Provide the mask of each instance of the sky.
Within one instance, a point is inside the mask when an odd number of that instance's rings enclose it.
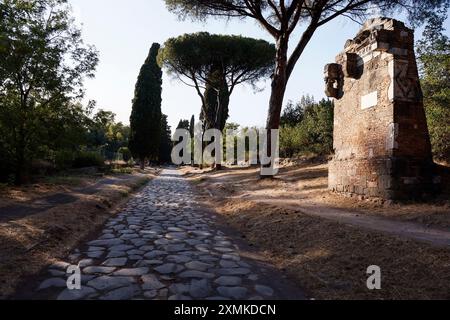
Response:
[[[242,20],[234,19],[230,21],[211,19],[205,22],[180,21],[177,16],[166,9],[164,0],[69,0],[76,20],[82,25],[83,37],[86,43],[95,45],[99,53],[100,59],[95,78],[86,80],[86,100],[96,100],[98,108],[115,112],[117,116],[116,120],[128,124],[131,111],[134,89],[138,74],[153,42],[163,43],[169,38],[188,33],[203,31],[220,34],[234,34],[266,40],[273,43],[273,38],[251,19]],[[311,94],[318,100],[324,97],[323,69],[326,64],[334,61],[335,56],[343,50],[346,40],[354,37],[360,28],[360,25],[346,18],[339,18],[321,27],[317,32],[297,64],[288,86],[285,101],[298,101],[303,94]],[[233,93],[230,103],[230,122],[236,122],[244,126],[261,126],[265,124],[270,93],[270,84],[267,80],[259,85],[262,90],[255,93],[251,86],[242,85]],[[197,119],[200,112],[201,101],[194,89],[165,74],[163,81],[162,112],[167,114],[172,128],[176,127],[180,119],[190,119],[193,114]],[[291,41],[292,48],[301,35],[301,27]]]

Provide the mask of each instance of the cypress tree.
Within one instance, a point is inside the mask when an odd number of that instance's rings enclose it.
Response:
[[[131,131],[130,136],[129,148],[135,158],[139,159],[141,164],[141,168],[145,168],[145,159],[152,161],[157,161],[160,153],[161,129],[161,123],[162,119],[161,106],[162,100],[161,96],[162,90],[162,69],[158,66],[156,58],[159,52],[160,44],[154,43],[151,47],[149,54],[145,62],[141,68],[136,84],[131,117],[130,118],[130,127]]]
[[[192,115],[189,127],[191,141],[191,145],[190,147],[191,151],[191,155],[195,155],[194,154],[194,145],[195,127],[195,115]],[[191,165],[194,165],[194,157],[192,156],[192,160]]]
[[[194,137],[195,131],[195,115],[192,115],[189,127],[190,135],[191,139],[195,138]]]

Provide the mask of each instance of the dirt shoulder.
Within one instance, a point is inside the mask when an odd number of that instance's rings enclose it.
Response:
[[[242,169],[236,168],[215,172],[208,170],[195,170],[188,167],[183,169],[190,179],[196,183],[207,182],[207,189],[213,193],[217,192],[226,193],[228,197],[239,198],[286,207],[311,206],[320,206],[340,209],[360,215],[368,215],[402,221],[419,223],[425,226],[446,230],[450,230],[450,168],[442,166],[443,192],[434,199],[426,203],[411,202],[407,203],[387,203],[383,201],[370,199],[363,199],[359,197],[348,197],[328,191],[328,165],[323,163],[311,163],[307,162],[281,168],[275,180],[259,180],[259,168]]]
[[[283,271],[301,287],[306,289],[310,297],[318,299],[450,299],[450,250],[362,228],[355,227],[347,224],[311,216],[293,208],[291,204],[318,201],[341,208],[355,209],[352,203],[361,204],[364,212],[371,215],[380,215],[374,208],[383,209],[383,215],[387,215],[393,219],[412,219],[409,210],[421,208],[425,210],[423,216],[444,215],[444,223],[448,218],[447,204],[409,204],[404,214],[398,213],[398,208],[356,199],[341,198],[335,204],[332,199],[338,195],[329,194],[326,188],[327,166],[322,164],[309,164],[282,169],[279,179],[274,181],[258,180],[257,169],[234,169],[221,172],[200,172],[185,168],[186,174],[199,191],[201,200],[223,216],[229,225],[239,231],[246,240],[263,254],[267,260]],[[379,265],[382,270],[383,282],[381,291],[369,291],[366,286],[366,269],[372,265]],[[282,205],[290,202],[290,206]]]
[[[25,278],[39,273],[41,269],[67,255],[81,241],[97,230],[110,217],[115,213],[118,206],[125,201],[130,194],[144,185],[158,173],[155,169],[149,169],[144,172],[137,172],[127,175],[117,175],[102,177],[76,177],[55,181],[51,183],[43,182],[21,188],[3,189],[0,193],[0,299],[4,299],[13,294],[20,282]]]

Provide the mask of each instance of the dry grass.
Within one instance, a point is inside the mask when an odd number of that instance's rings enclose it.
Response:
[[[217,204],[216,200],[213,205],[220,214],[225,216],[230,225],[241,232],[250,243],[262,251],[269,261],[275,264],[279,269],[284,270],[312,297],[318,299],[450,299],[450,250],[437,249],[427,245],[401,239],[374,232],[370,232],[333,222],[311,217],[295,211],[243,200],[226,200]],[[366,286],[366,271],[369,265],[379,265],[382,270],[382,291],[369,291]]]
[[[216,211],[252,245],[260,250],[267,259],[281,270],[285,270],[298,285],[306,290],[310,297],[318,299],[450,299],[450,250],[440,248],[376,232],[364,230],[327,220],[306,215],[292,208],[292,204],[310,202],[359,211],[365,214],[389,216],[394,219],[411,220],[429,219],[439,226],[446,226],[449,221],[448,202],[438,199],[434,204],[407,204],[391,206],[330,194],[326,189],[328,171],[326,165],[310,163],[282,169],[278,178],[274,180],[258,180],[258,168],[248,169],[232,169],[216,172],[208,170],[202,171],[184,168],[186,175],[202,190],[201,199]],[[369,291],[366,286],[366,269],[373,264],[382,267],[382,291]]]
[[[348,197],[329,192],[327,188],[328,184],[328,165],[323,163],[311,163],[308,162],[282,168],[275,180],[260,180],[258,174],[259,168],[241,169],[235,168],[222,171],[198,170],[187,167],[183,169],[190,180],[199,185],[204,182],[209,184],[204,187],[213,192],[226,192],[228,196],[232,196],[265,203],[276,203],[281,206],[293,206],[312,203],[363,214],[386,217],[403,221],[417,222],[432,227],[448,229],[450,225],[450,168],[443,169],[444,187],[443,193],[428,203],[420,203],[414,202],[388,205],[381,201],[369,199],[361,200],[356,197]]]
[[[67,193],[77,198],[76,202],[59,205],[38,213],[0,223],[0,299],[4,299],[13,294],[20,282],[29,277],[38,274],[42,268],[65,256],[84,239],[96,231],[110,217],[115,213],[114,207],[122,202],[126,196],[147,182],[154,175],[149,173],[132,175],[125,180],[119,180],[115,183],[102,186],[98,193],[90,195],[77,193],[67,185],[51,185],[43,184],[39,186],[9,190],[7,194],[3,194],[2,201],[8,201],[8,205],[15,204],[22,205],[37,197],[62,192]],[[94,181],[83,180],[82,184],[89,186]]]

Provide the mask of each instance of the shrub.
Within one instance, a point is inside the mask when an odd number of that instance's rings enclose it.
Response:
[[[305,103],[306,99],[302,99],[302,103],[297,104],[297,108],[301,109],[296,112],[302,115],[299,122],[295,124],[288,122],[280,128],[280,155],[283,157],[292,157],[300,154],[311,153],[318,155],[327,155],[331,153],[333,149],[333,137],[334,107],[331,101],[327,100],[323,100],[316,104],[311,98],[309,104]],[[289,113],[294,112],[290,106]]]
[[[118,151],[118,153],[122,155],[123,162],[124,161],[128,163],[131,160],[132,156],[131,151],[126,147],[121,147]]]
[[[0,140],[0,182],[8,182],[9,180],[10,175],[14,175],[14,164],[10,154],[7,151],[7,146],[3,145],[1,138]]]
[[[95,152],[81,152],[76,155],[76,156],[73,162],[73,168],[97,167],[104,166],[105,162],[105,159],[99,154]]]
[[[448,162],[450,162],[450,126],[449,122],[450,118],[450,108],[442,107],[443,106],[428,104],[426,110],[428,123],[433,151],[434,157],[438,160]]]
[[[32,174],[44,175],[48,175],[54,173],[56,168],[53,162],[54,161],[50,161],[41,159],[36,159],[31,162],[31,170]]]
[[[62,150],[55,152],[55,164],[57,169],[60,170],[68,169],[68,168],[72,167],[75,156],[75,154],[73,151],[65,150]]]

